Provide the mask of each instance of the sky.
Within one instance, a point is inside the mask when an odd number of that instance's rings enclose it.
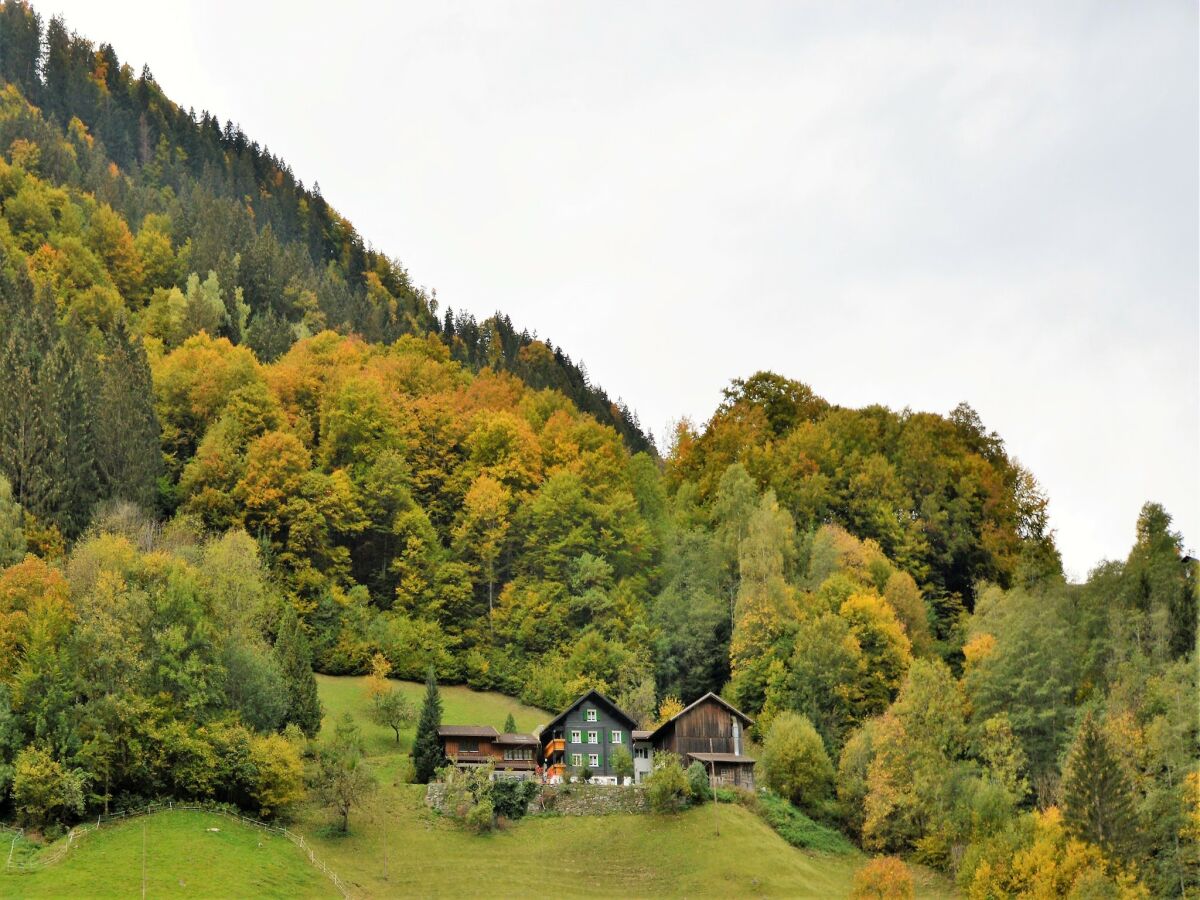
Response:
[[[731,379],[767,369],[807,383],[833,403],[947,412],[965,399],[1042,484],[1068,576],[1081,580],[1101,559],[1125,558],[1143,502],[1163,502],[1195,555],[1200,543],[1200,57],[1196,3],[1014,3],[398,2],[280,3],[35,0],[35,8],[150,70],[174,101],[232,120],[283,158],[354,224],[374,247],[395,257],[446,306],[484,317],[496,310],[561,347],[662,440],[681,416],[703,424]]]

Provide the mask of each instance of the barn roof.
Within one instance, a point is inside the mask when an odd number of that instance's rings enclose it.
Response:
[[[711,699],[727,709],[732,714],[741,719],[746,727],[754,724],[753,720],[718,695],[710,691],[658,726],[650,736],[651,741],[658,736],[663,730],[704,702]]]

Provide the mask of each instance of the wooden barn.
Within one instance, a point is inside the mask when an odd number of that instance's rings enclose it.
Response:
[[[714,693],[709,692],[655,729],[649,736],[649,741],[655,751],[667,750],[676,753],[687,762],[699,761],[714,774],[718,784],[754,789],[754,759],[743,753],[745,730],[754,723],[749,717]]]

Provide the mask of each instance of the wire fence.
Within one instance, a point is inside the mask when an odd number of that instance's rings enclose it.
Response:
[[[327,878],[344,898],[350,898],[351,894],[345,883],[315,852],[303,836],[282,826],[270,824],[244,815],[220,804],[203,804],[199,803],[179,804],[168,802],[114,813],[97,815],[96,821],[74,826],[64,838],[48,850],[28,860],[13,860],[14,852],[18,842],[24,835],[23,829],[0,825],[0,832],[12,834],[5,869],[30,872],[40,870],[60,862],[84,836],[106,825],[123,820],[170,811],[198,811],[217,814],[253,827],[282,835],[302,851],[310,863]]]

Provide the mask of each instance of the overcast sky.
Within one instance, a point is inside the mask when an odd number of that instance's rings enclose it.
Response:
[[[88,37],[113,43],[122,61],[148,65],[173,100],[232,120],[286,159],[380,249],[396,257],[446,305],[484,316],[498,308],[585,363],[593,380],[628,403],[660,439],[678,416],[706,421],[729,379],[766,368],[802,381],[833,402],[946,412],[966,399],[1043,484],[1068,573],[1079,579],[1102,558],[1124,558],[1144,500],[1164,502],[1191,549],[1200,543],[1200,300],[1197,11],[1195,2],[1013,4],[669,3],[262,3],[209,0],[195,5],[85,0],[34,4]]]

